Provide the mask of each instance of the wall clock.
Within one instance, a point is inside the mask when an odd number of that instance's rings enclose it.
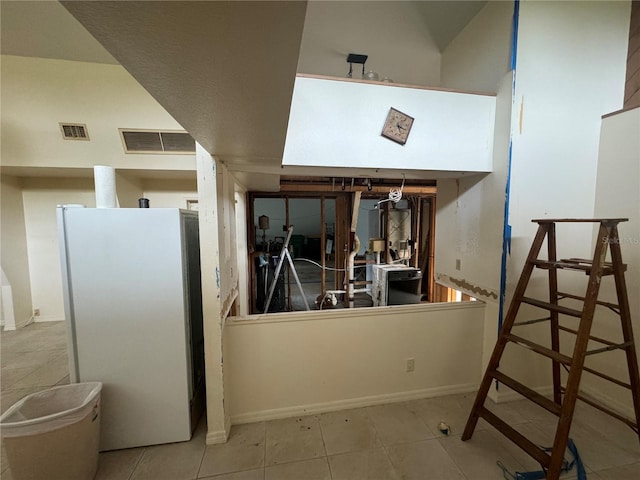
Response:
[[[381,135],[402,145],[406,143],[408,137],[414,120],[415,119],[393,108],[390,108]]]

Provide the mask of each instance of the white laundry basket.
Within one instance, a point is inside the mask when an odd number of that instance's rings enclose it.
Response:
[[[14,480],[90,480],[94,478],[97,469],[100,425],[100,401],[102,384],[98,382],[86,382],[56,387],[29,395],[10,407],[0,418],[0,428],[10,469]]]

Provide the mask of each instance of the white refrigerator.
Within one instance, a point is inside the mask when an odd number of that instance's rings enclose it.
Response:
[[[198,224],[197,212],[166,208],[89,208],[62,206],[57,209],[66,318],[68,323],[70,376],[72,382],[103,381],[100,450],[109,450],[189,440],[204,405],[204,352]]]

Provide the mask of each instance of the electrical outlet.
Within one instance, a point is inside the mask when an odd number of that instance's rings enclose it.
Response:
[[[455,267],[457,271],[461,270],[461,261],[460,259],[456,259],[455,263]]]
[[[406,372],[413,372],[415,368],[415,360],[414,358],[410,358],[406,360]]]
[[[40,311],[37,307],[36,309],[34,309],[33,314],[34,316],[38,316],[40,315]]]

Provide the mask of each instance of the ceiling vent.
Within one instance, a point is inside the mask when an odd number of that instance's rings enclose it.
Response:
[[[181,154],[191,154],[195,153],[195,141],[187,132],[165,131],[133,130],[120,129],[119,131],[124,147],[126,153]]]
[[[60,128],[64,139],[67,140],[78,140],[89,141],[88,131],[85,124],[69,123],[59,123]]]

